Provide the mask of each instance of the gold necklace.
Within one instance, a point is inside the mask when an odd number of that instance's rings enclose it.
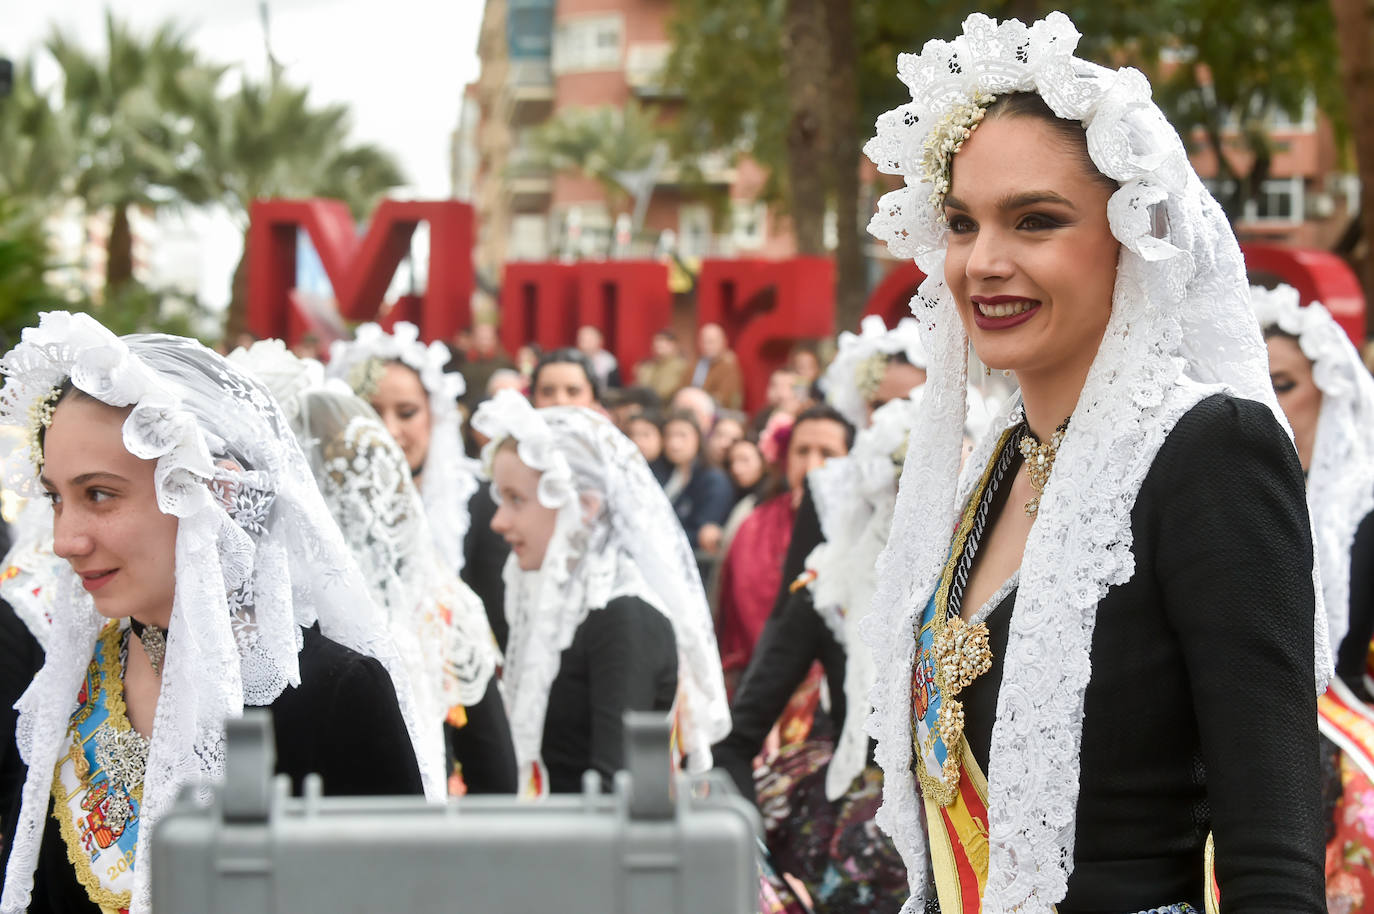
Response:
[[[1048,442],[1040,443],[1029,430],[1029,425],[1017,445],[1026,462],[1029,480],[1036,494],[1024,507],[1026,515],[1033,517],[1037,514],[1040,502],[1069,422],[1067,417],[1053,432]]]

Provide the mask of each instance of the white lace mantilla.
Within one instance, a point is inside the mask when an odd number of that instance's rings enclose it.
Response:
[[[1129,580],[1135,570],[1130,515],[1143,478],[1177,419],[1209,393],[1221,390],[1265,403],[1283,423],[1269,383],[1265,350],[1251,311],[1242,257],[1229,224],[1192,169],[1180,139],[1152,100],[1146,78],[1132,69],[1112,71],[1073,57],[1079,34],[1067,17],[1057,12],[1030,27],[974,14],[954,42],[930,41],[919,55],[900,55],[898,73],[911,90],[912,102],[882,116],[865,150],[881,171],[904,175],[908,186],[883,196],[869,227],[899,257],[911,257],[927,276],[912,304],[931,363],[915,419],[909,451],[872,609],[861,629],[876,659],[871,728],[886,777],[879,820],[908,864],[912,894],[903,912],[921,912],[927,893],[927,854],[918,789],[911,772],[910,683],[915,650],[914,626],[934,590],[960,510],[1002,430],[1019,419],[1015,398],[1003,409],[959,476],[960,439],[965,420],[968,342],[943,276],[947,228],[929,201],[933,188],[921,182],[922,141],[948,108],[975,93],[1038,92],[1057,115],[1086,125],[1089,152],[1098,169],[1121,185],[1108,204],[1109,223],[1122,247],[1110,321],[1080,397],[1026,546],[1010,631],[989,759],[989,874],[982,907],[987,914],[1045,911],[1064,897],[1073,864],[1083,704],[1097,604],[1109,587]],[[1324,610],[1317,615],[1318,688],[1331,671]]]
[[[887,358],[900,353],[915,367],[926,368],[927,359],[916,322],[910,318],[904,318],[890,331],[881,316],[869,315],[862,320],[858,335],[848,331],[839,333],[836,355],[819,381],[828,404],[844,415],[857,429],[868,425],[867,407],[870,397],[864,390],[865,385],[879,382]],[[869,371],[879,371],[875,377],[867,377]]]
[[[729,734],[730,718],[712,620],[692,551],[671,507],[636,446],[602,415],[575,406],[535,409],[519,394],[504,390],[478,408],[472,424],[491,441],[483,455],[487,469],[502,441],[513,438],[520,461],[541,473],[537,491],[540,503],[559,512],[540,570],[523,572],[512,554],[505,567],[507,617],[510,627],[504,678],[512,735],[524,785],[532,784],[532,772],[543,767],[540,755],[549,691],[560,667],[560,657],[589,613],[622,596],[638,597],[662,612],[672,622],[678,654],[678,718],[684,749],[694,772],[711,768],[711,746]]]
[[[222,777],[224,759],[224,721],[249,705],[269,705],[287,685],[300,683],[297,659],[303,629],[318,622],[325,636],[383,662],[391,676],[413,741],[420,742],[414,695],[386,628],[314,485],[305,461],[275,401],[263,388],[196,341],[156,334],[117,338],[87,314],[47,313],[0,363],[6,382],[0,393],[0,423],[27,428],[31,406],[69,378],[74,386],[110,406],[132,407],[123,427],[124,446],[137,457],[156,461],[154,477],[160,510],[178,517],[175,594],[145,779],[131,912],[144,914],[149,908],[148,846],[158,822],[182,787]],[[0,912],[17,914],[27,908],[54,769],[81,681],[103,621],[70,567],[59,570],[45,664],[20,700],[16,739],[29,770],[0,903]],[[7,466],[6,481],[26,494],[37,494],[33,456],[21,451]],[[442,797],[442,768],[422,766],[427,790]]]
[[[431,410],[431,436],[420,485],[432,535],[440,552],[455,574],[461,572],[465,561],[464,540],[470,525],[469,503],[480,484],[478,464],[464,454],[457,399],[465,393],[465,383],[460,373],[444,371],[451,354],[443,342],[420,343],[417,325],[403,321],[396,323],[390,335],[373,322],[358,326],[353,341],[336,341],[331,345],[329,375],[347,382],[357,369],[371,360],[398,361],[416,371],[428,396]]]
[[[1281,285],[1274,290],[1252,287],[1253,306],[1262,329],[1274,327],[1296,338],[1304,355],[1311,361],[1314,380],[1323,397],[1307,480],[1307,493],[1324,593],[1331,645],[1337,648],[1350,628],[1349,588],[1352,545],[1359,525],[1374,507],[1374,381],[1349,337],[1319,301],[1302,308],[1298,291],[1291,286]]]

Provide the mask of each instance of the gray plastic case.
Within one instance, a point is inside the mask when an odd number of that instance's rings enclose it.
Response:
[[[207,808],[183,795],[158,825],[151,848],[153,907],[156,914],[295,914],[367,912],[438,914],[752,914],[758,910],[757,812],[721,779],[693,783],[672,771],[663,716],[626,714],[628,772],[618,773],[613,794],[603,794],[594,773],[587,778],[582,795],[552,796],[538,803],[520,802],[513,797],[466,797],[439,807],[417,798],[323,798],[318,777],[307,778],[303,797],[292,798],[286,776],[273,777],[274,749],[268,712],[252,711],[229,723],[226,778]]]

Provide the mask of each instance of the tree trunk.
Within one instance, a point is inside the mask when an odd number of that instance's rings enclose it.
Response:
[[[836,208],[837,250],[836,329],[857,331],[867,296],[866,266],[862,245],[859,206],[860,186],[859,163],[864,136],[859,135],[858,122],[859,92],[857,74],[857,52],[854,34],[854,16],[851,0],[824,0],[830,53],[828,73],[828,128],[834,204]]]
[[[107,244],[107,257],[105,287],[107,297],[133,279],[132,243],[131,229],[128,216],[128,204],[124,202],[115,204],[110,232]]]
[[[826,115],[827,99],[826,83],[829,73],[823,0],[787,0],[784,22],[785,55],[787,76],[789,124],[787,133],[788,182],[790,209],[799,254],[817,255],[825,253],[823,232],[827,185]]]
[[[1348,121],[1352,129],[1361,189],[1360,198],[1360,219],[1364,241],[1364,250],[1358,261],[1361,282],[1367,299],[1374,294],[1374,258],[1369,255],[1374,239],[1374,55],[1374,13],[1368,0],[1331,0],[1335,20],[1341,59],[1341,77],[1348,108]]]
[[[231,278],[231,297],[226,313],[223,339],[226,345],[231,347],[237,344],[237,337],[247,329],[248,294],[248,231],[245,229],[242,254]]]

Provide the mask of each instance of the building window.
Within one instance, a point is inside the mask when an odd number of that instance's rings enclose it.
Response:
[[[711,235],[711,215],[709,207],[703,204],[684,204],[679,208],[678,221],[678,253],[684,258],[701,258],[710,253]]]
[[[543,261],[548,259],[548,230],[546,216],[533,214],[518,214],[513,216],[510,230],[508,258],[512,260]]]
[[[1295,224],[1303,221],[1304,209],[1304,190],[1302,178],[1297,177],[1286,179],[1269,180],[1262,183],[1259,196],[1247,205],[1246,214],[1246,221],[1258,221],[1291,223]]]
[[[732,242],[737,249],[746,251],[759,249],[765,244],[767,232],[767,205],[758,201],[734,201],[732,207]]]
[[[575,72],[617,70],[622,67],[624,22],[621,14],[581,17],[556,24],[553,44],[552,67],[556,74]]]

